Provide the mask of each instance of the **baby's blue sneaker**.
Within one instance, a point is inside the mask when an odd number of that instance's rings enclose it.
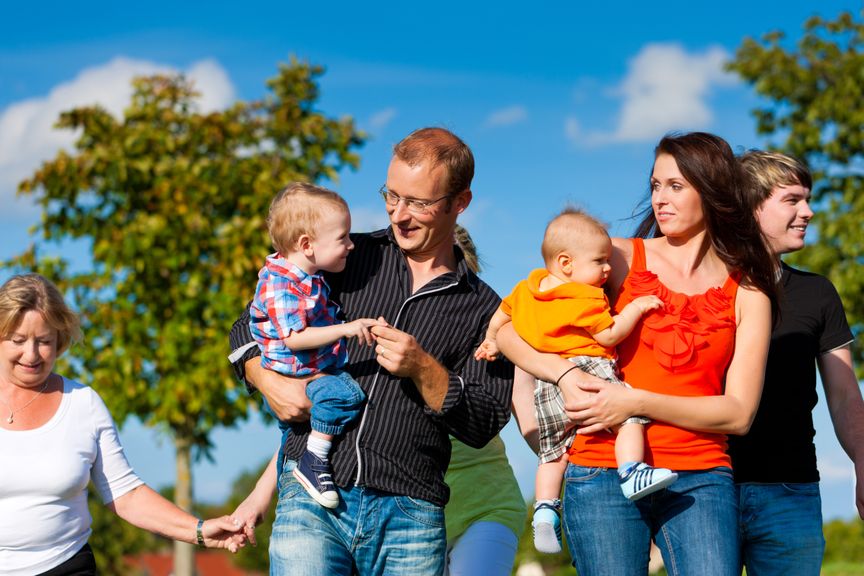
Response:
[[[562,551],[561,536],[561,526],[559,514],[561,507],[560,500],[556,500],[552,501],[540,501],[535,504],[532,523],[534,543],[535,548],[538,552],[553,554]]]
[[[678,479],[678,474],[666,468],[655,468],[640,462],[627,467],[623,472],[619,472],[622,492],[629,500],[634,501],[668,486]]]
[[[327,508],[336,508],[339,503],[339,496],[335,485],[332,480],[332,472],[328,461],[322,460],[307,449],[302,455],[293,471],[293,475],[315,501]]]

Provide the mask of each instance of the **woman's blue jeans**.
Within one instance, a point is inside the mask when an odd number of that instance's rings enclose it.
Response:
[[[590,468],[570,464],[565,472],[564,522],[568,546],[579,576],[632,576],[648,573],[650,543],[653,537],[661,551],[669,576],[740,576],[739,556],[737,495],[730,468],[716,468],[703,471],[678,471],[679,479],[669,487],[632,503],[623,496],[616,469]]]

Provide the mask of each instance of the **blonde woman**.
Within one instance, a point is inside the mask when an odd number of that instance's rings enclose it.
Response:
[[[87,542],[91,532],[91,519],[87,505],[87,484],[92,480],[105,505],[127,522],[165,537],[209,547],[236,550],[245,543],[239,526],[227,517],[203,521],[174,505],[144,484],[133,471],[124,454],[114,423],[99,395],[89,387],[53,372],[55,361],[80,335],[78,319],[66,304],[57,288],[41,275],[30,274],[11,277],[0,289],[0,451],[4,462],[0,476],[0,576],[52,576],[97,574],[93,553]]]

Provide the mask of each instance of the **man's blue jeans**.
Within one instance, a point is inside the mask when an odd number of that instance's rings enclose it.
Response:
[[[279,496],[270,544],[270,574],[279,576],[400,575],[439,576],[443,572],[446,548],[446,540],[443,507],[421,500],[395,495],[364,487],[338,488],[341,504],[334,510],[329,510],[316,503],[292,476],[295,461],[286,460],[279,482]]]
[[[818,483],[759,484],[755,483],[742,483],[737,485],[739,496],[742,560],[749,576],[816,576],[820,574],[825,545],[822,529],[821,497]]]
[[[738,512],[736,491],[730,468],[718,468],[702,471],[678,471],[679,479],[669,487],[632,503],[623,496],[616,469],[583,467],[570,464],[565,472],[564,521],[569,549],[579,576],[607,575],[612,576],[647,574],[651,538],[655,540],[662,553],[667,572],[671,576],[709,575],[714,576],[740,576],[737,530]]]

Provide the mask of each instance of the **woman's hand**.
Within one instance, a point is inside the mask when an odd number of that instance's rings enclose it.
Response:
[[[211,519],[204,521],[201,532],[203,536],[204,544],[207,548],[217,548],[226,549],[233,553],[235,553],[246,544],[246,535],[240,530],[244,527],[239,523],[227,515],[222,517]]]
[[[572,399],[565,393],[565,409],[570,418],[582,425],[576,430],[578,434],[591,434],[611,429],[617,426],[630,417],[638,414],[638,392],[624,386],[598,379],[582,379],[577,383],[579,388],[583,393],[579,399]]]

